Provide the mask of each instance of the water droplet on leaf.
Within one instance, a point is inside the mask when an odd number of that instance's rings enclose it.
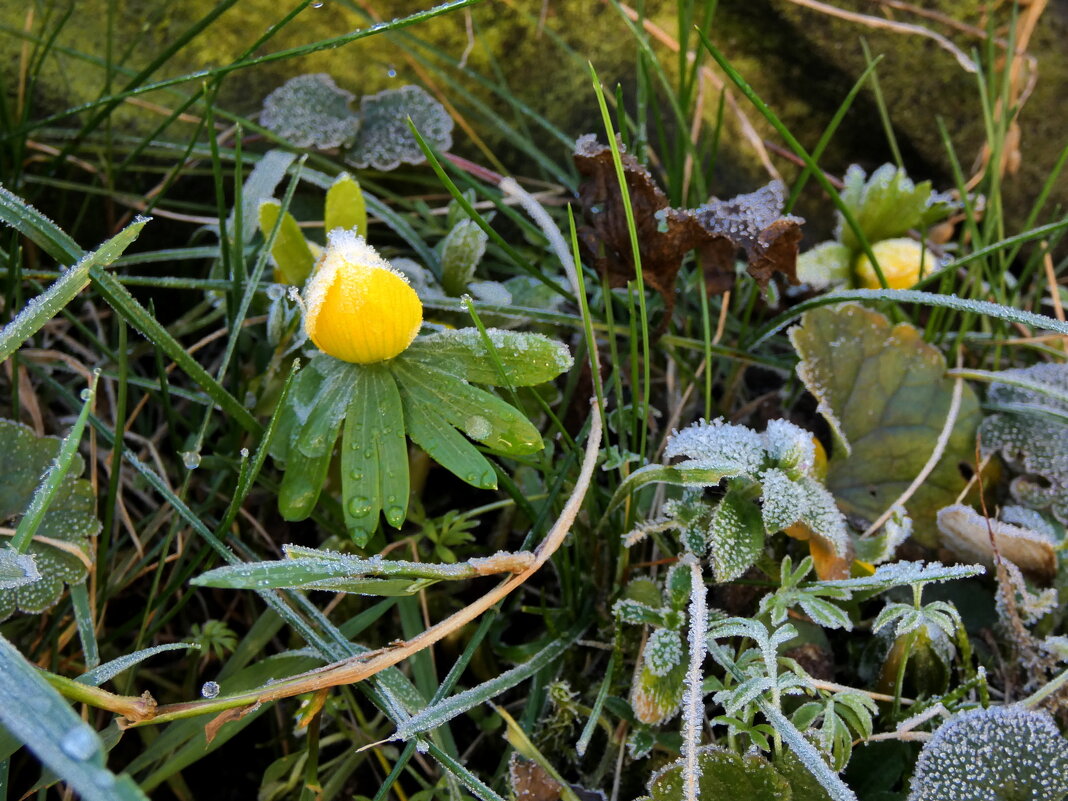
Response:
[[[201,696],[207,699],[212,699],[217,697],[220,692],[220,686],[217,682],[209,681],[203,684],[201,688]]]
[[[370,513],[371,509],[371,505],[369,499],[363,496],[355,496],[349,502],[349,511],[352,516],[357,517],[361,517]]]
[[[187,451],[180,454],[185,467],[190,470],[196,469],[200,465],[201,459],[200,453],[196,451]]]
[[[97,752],[97,742],[93,734],[89,729],[82,727],[70,729],[61,739],[59,745],[64,754],[74,760],[83,761],[87,760]]]

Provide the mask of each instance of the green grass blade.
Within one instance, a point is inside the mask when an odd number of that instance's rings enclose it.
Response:
[[[102,245],[95,251],[80,258],[76,264],[64,273],[44,292],[27,303],[14,319],[0,331],[0,361],[4,361],[49,320],[60,312],[89,283],[89,273],[92,268],[101,269],[111,264],[137,238],[148,219],[139,219]],[[3,201],[0,197],[0,207]]]
[[[146,797],[128,776],[116,776],[104,766],[104,746],[96,731],[83,722],[63,697],[46,682],[37,668],[26,661],[8,640],[0,636],[0,724],[18,740],[25,744],[45,765],[66,782],[84,801],[148,801]]]

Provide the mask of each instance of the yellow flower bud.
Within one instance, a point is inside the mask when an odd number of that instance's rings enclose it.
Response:
[[[905,289],[911,287],[920,279],[921,261],[924,277],[938,269],[938,258],[931,251],[926,249],[917,241],[905,237],[883,240],[872,245],[872,251],[876,258],[889,288],[894,289]],[[862,254],[856,261],[856,273],[857,283],[864,288],[876,289],[881,287],[877,274],[866,254]]]
[[[395,357],[408,347],[418,332],[422,319],[422,304],[402,273],[396,270],[359,236],[349,230],[337,229],[329,233],[327,244],[304,291],[305,310],[304,325],[309,338],[324,352],[340,360],[363,364],[378,362]]]

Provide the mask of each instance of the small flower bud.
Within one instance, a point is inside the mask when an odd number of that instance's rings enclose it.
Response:
[[[924,277],[937,270],[939,266],[938,258],[918,242],[906,237],[880,241],[872,245],[872,251],[878,261],[888,287],[892,289],[906,289],[914,285],[921,277],[921,260]],[[856,263],[857,284],[865,288],[877,289],[881,287],[878,277],[867,255],[861,254]]]
[[[390,359],[404,351],[416,336],[422,322],[422,304],[404,276],[396,270],[359,236],[348,230],[337,229],[328,233],[328,242],[304,291],[306,309],[304,323],[309,338],[324,352],[340,360],[364,364]]]

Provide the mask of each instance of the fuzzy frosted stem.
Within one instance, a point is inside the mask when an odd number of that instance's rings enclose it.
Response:
[[[698,801],[700,770],[698,763],[698,750],[700,743],[704,712],[702,687],[707,619],[706,590],[699,561],[691,554],[687,554],[682,561],[689,563],[691,574],[691,592],[689,608],[689,664],[686,677],[686,692],[683,713],[684,798],[688,801]]]

